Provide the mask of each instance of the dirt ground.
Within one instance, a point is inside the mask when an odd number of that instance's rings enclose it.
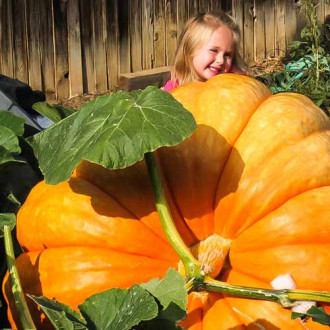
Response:
[[[248,70],[249,75],[253,77],[256,77],[264,74],[268,74],[276,72],[283,70],[285,66],[280,58],[271,58],[270,59],[266,59],[260,62],[256,63],[256,62],[249,65]]]
[[[284,66],[281,60],[276,58],[269,58],[257,63],[253,63],[249,65],[248,70],[248,74],[252,77],[256,77],[261,75],[275,72],[281,70]],[[63,99],[48,101],[47,102],[51,104],[57,104],[61,105],[65,107],[79,109],[83,104],[88,102],[94,99],[99,96],[103,94],[84,94],[67,99]]]

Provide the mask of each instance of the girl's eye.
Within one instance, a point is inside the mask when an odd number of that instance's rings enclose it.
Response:
[[[219,51],[216,49],[210,49],[211,52],[217,53]]]
[[[230,53],[226,53],[225,56],[230,58],[231,56],[232,58],[232,54]]]

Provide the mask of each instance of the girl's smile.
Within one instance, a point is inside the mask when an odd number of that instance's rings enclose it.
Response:
[[[233,36],[231,30],[225,26],[221,26],[213,32],[210,39],[201,46],[193,57],[192,62],[195,69],[200,78],[204,81],[209,79],[214,76],[223,73],[230,72],[232,64],[234,47],[233,46]]]

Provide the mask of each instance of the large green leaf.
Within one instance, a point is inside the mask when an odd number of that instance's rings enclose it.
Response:
[[[148,291],[155,297],[158,299],[164,309],[168,308],[171,303],[175,304],[183,310],[187,309],[186,308],[187,300],[187,292],[185,288],[185,282],[178,272],[176,272],[173,268],[169,268],[166,275],[163,279],[153,279],[146,283],[140,285]]]
[[[9,226],[12,230],[15,226],[16,220],[15,214],[11,213],[0,213],[0,237],[3,237],[4,235],[4,226]]]
[[[160,147],[176,145],[192,134],[196,127],[192,114],[183,108],[170,94],[155,87],[147,87],[144,91],[124,92],[119,92],[109,95],[100,96],[95,100],[83,106],[80,111],[70,116],[46,130],[34,136],[33,147],[43,173],[48,183],[55,184],[69,179],[75,167],[84,159],[100,164],[107,168],[116,169],[127,167],[143,159],[145,153],[153,151]]]
[[[8,111],[0,111],[0,120],[1,126],[7,127],[8,128],[13,131],[16,135],[21,136],[23,135],[24,131],[24,125],[25,121],[24,119],[17,116]]]
[[[25,200],[28,194],[34,185],[41,179],[37,173],[25,162],[9,162],[6,164],[2,164],[0,167],[0,212],[7,213],[7,212],[16,213],[19,207]],[[1,153],[1,147],[0,149],[0,155]]]
[[[116,330],[135,329],[171,329],[175,330],[182,329],[175,324],[185,317],[186,311],[187,294],[185,290],[184,280],[175,270],[170,269],[163,280],[153,280],[143,285],[134,285],[129,289],[110,289],[93,295],[85,300],[85,302],[78,306],[80,315],[66,305],[44,297],[29,296],[42,308],[56,329],[87,329],[91,330],[102,329]],[[171,282],[173,288],[169,289],[168,286]],[[159,305],[168,306],[165,310]],[[152,295],[150,291],[154,292],[155,296]]]
[[[15,158],[13,157],[11,152],[10,152],[4,147],[0,145],[0,165],[2,165],[11,162],[15,162]]]
[[[156,302],[152,296],[138,285],[134,285],[131,289],[112,289],[90,297],[82,305],[78,306],[82,314],[87,321],[88,329],[102,329],[115,330],[120,329],[122,330],[129,329],[143,321],[152,319],[158,315],[158,307]]]
[[[86,324],[85,320],[82,319],[81,315],[68,306],[64,304],[59,303],[56,301],[48,299],[42,296],[38,297],[32,295],[28,295],[31,299],[41,307],[43,311],[47,316],[55,328],[59,330],[87,330]]]
[[[17,154],[21,151],[18,138],[14,131],[4,126],[0,125],[0,146],[7,150],[11,153]]]
[[[24,120],[21,118],[14,115],[8,111],[0,111],[0,165],[5,164],[11,162],[20,162],[14,158],[12,154],[19,154],[21,150],[19,142],[18,136],[22,136],[24,131]]]
[[[312,306],[306,313],[306,314],[301,313],[297,313],[293,312],[291,316],[293,320],[294,319],[299,318],[311,317],[314,322],[317,322],[321,324],[330,326],[330,315],[327,313],[325,311],[323,307],[318,307]]]
[[[130,329],[138,324],[142,321],[150,320],[156,317],[158,313],[158,306],[154,298],[148,292],[135,284],[131,289],[111,289],[91,296],[82,304],[78,307],[81,313],[79,314],[66,305],[44,297],[29,296],[40,306],[56,329],[63,330],[70,329],[74,330],[83,329],[95,330],[97,329],[120,330]]]
[[[67,108],[56,104],[52,105],[45,102],[39,102],[34,104],[33,104],[32,108],[39,113],[44,116],[56,123],[76,112],[77,110],[71,108]]]

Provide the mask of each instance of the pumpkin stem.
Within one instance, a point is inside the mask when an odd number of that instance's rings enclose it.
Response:
[[[206,275],[211,277],[216,278],[223,269],[231,244],[231,240],[224,238],[217,234],[214,234],[197,243],[190,247],[190,250],[193,255],[202,265],[202,269]],[[182,262],[179,262],[178,269],[179,273],[183,275],[185,274],[182,268]]]
[[[12,240],[10,227],[6,225],[4,227],[4,237],[6,256],[10,279],[10,283],[15,303],[21,324],[24,329],[36,329],[28,308],[22,288],[20,281],[19,276],[15,262],[15,258]]]
[[[198,283],[198,291],[212,291],[253,299],[258,299],[276,302],[283,307],[291,307],[295,305],[295,301],[305,301],[330,302],[330,292],[320,292],[309,290],[274,290],[259,288],[247,287],[232,285],[225,282],[218,281],[206,276],[203,282]]]
[[[193,278],[197,279],[204,278],[205,275],[202,269],[202,265],[193,255],[182,239],[174,223],[173,219],[162,184],[161,177],[158,168],[156,159],[154,153],[145,153],[145,160],[155,200],[156,208],[158,212],[162,226],[168,240],[180,258],[185,268],[185,274],[188,279]]]

